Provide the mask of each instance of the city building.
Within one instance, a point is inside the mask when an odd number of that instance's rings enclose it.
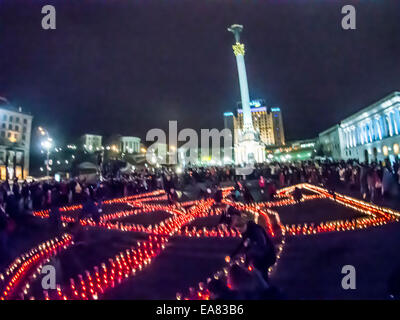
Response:
[[[342,158],[340,139],[339,132],[341,126],[337,124],[320,133],[318,139],[319,148],[320,148],[323,155],[331,158],[334,160],[341,160]]]
[[[207,148],[203,147],[198,148],[194,148],[190,150],[184,147],[180,147],[178,150],[178,162],[182,167],[193,166],[202,166],[231,165],[233,164],[232,151],[229,149],[230,154],[223,154],[227,151],[222,147],[211,147]]]
[[[400,92],[394,92],[380,100],[366,107],[343,120],[338,124],[319,134],[319,147],[324,151],[326,155],[336,160],[343,159],[356,159],[367,162],[388,160],[392,162],[399,158],[400,148]]]
[[[311,160],[316,151],[315,147],[317,143],[317,139],[308,139],[304,140],[299,140],[291,142],[287,142],[285,146],[267,148],[267,153],[268,151],[267,159],[271,161],[280,161],[284,162],[289,161],[302,161]]]
[[[251,112],[254,129],[259,133],[260,139],[265,145],[270,146],[272,145],[277,146],[281,146],[285,145],[285,139],[282,116],[280,108],[267,106],[264,99],[258,99],[250,101]],[[225,128],[228,128],[228,125],[233,125],[233,132],[238,132],[235,130],[241,130],[243,127],[243,111],[241,107],[241,103],[239,101],[238,105],[236,118],[232,112],[228,112],[224,113],[224,120]],[[234,134],[234,140],[236,143],[239,136]]]
[[[6,98],[0,96],[0,179],[12,178],[16,177],[20,179],[25,179],[29,174],[29,167],[30,145],[31,137],[32,115],[22,111],[22,108],[16,108],[8,102]]]
[[[141,144],[141,140],[139,137],[129,136],[121,136],[119,139],[119,148],[120,152],[128,154],[138,153],[140,152]]]
[[[92,153],[98,151],[100,151],[102,148],[102,136],[100,135],[88,134],[84,134],[81,138],[81,145],[86,152]]]

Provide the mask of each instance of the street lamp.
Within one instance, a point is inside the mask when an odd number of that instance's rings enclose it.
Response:
[[[53,140],[50,136],[47,130],[40,126],[38,128],[39,134],[45,137],[43,141],[42,139],[41,145],[47,152],[46,171],[46,176],[49,176],[50,167],[49,158],[50,154],[50,150],[53,145]]]
[[[49,160],[50,150],[52,146],[52,139],[49,137],[47,137],[47,139],[42,141],[41,144],[41,145],[45,150],[46,148],[47,153],[46,170],[46,176],[49,176],[49,168],[50,170],[49,164]]]

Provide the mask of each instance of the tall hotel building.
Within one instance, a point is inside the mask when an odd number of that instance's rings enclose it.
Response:
[[[282,117],[280,108],[276,107],[268,107],[263,99],[258,99],[250,102],[253,125],[255,130],[259,133],[261,141],[267,146],[280,146],[285,145],[285,138]],[[242,130],[243,126],[243,113],[241,108],[241,104],[239,101],[236,115],[232,112],[224,112],[224,127],[233,131],[233,142],[238,143],[238,130]]]

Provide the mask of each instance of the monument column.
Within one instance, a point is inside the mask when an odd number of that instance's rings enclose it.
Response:
[[[241,96],[242,107],[243,113],[243,131],[254,131],[251,114],[249,93],[248,86],[247,77],[244,59],[245,50],[244,48],[244,44],[240,43],[240,33],[243,29],[242,25],[235,24],[228,28],[228,31],[232,32],[234,35],[236,43],[232,46],[236,59],[238,71],[239,80]]]

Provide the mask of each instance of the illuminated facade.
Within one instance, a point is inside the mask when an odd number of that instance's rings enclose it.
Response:
[[[318,139],[307,139],[305,140],[299,140],[288,143],[284,146],[271,148],[267,158],[271,160],[284,162],[287,161],[302,161],[311,160],[313,154],[316,150],[315,147]]]
[[[139,153],[140,151],[141,145],[140,147],[141,141],[140,143],[141,139],[139,137],[129,136],[121,136],[119,140],[120,148],[121,152],[124,153],[130,154],[135,153]]]
[[[100,135],[88,134],[84,134],[81,138],[81,142],[83,149],[90,153],[94,152],[99,151],[102,149],[102,136]]]
[[[252,119],[253,124],[255,131],[259,133],[260,139],[265,145],[270,146],[274,145],[279,146],[285,145],[285,140],[282,116],[280,108],[274,107],[267,107],[264,100],[258,99],[250,102]],[[243,127],[243,111],[239,106],[236,117],[233,116],[234,120],[234,130],[241,130]]]
[[[323,132],[319,136],[319,142],[323,150],[330,151],[332,159],[357,159],[368,162],[377,161],[381,161],[387,159],[392,162],[397,158],[400,152],[399,148],[400,142],[400,92],[394,92],[389,95],[345,119],[339,124]]]
[[[22,112],[21,108],[16,108],[9,103],[6,98],[0,97],[0,179],[3,180],[7,177],[12,178],[16,177],[20,179],[25,179],[29,174],[29,159],[30,151],[31,129],[32,121],[33,117],[29,114]]]
[[[240,34],[243,29],[243,26],[235,24],[228,28],[228,31],[233,33],[235,38],[235,43],[232,47],[235,55],[237,64],[242,106],[242,129],[234,133],[235,137],[237,134],[237,141],[234,146],[235,163],[239,164],[261,162],[265,161],[265,145],[260,139],[259,133],[254,129],[251,109],[246,71],[244,59],[245,50],[244,48],[244,44],[240,43]]]

